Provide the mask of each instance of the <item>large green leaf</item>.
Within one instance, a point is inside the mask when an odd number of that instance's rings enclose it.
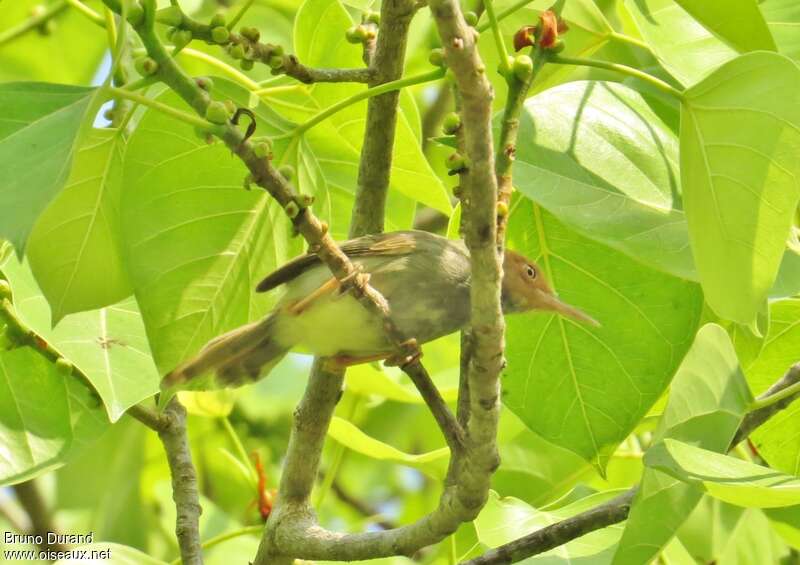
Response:
[[[659,61],[669,73],[684,85],[690,85],[697,82],[718,66],[736,56],[736,51],[721,41],[693,18],[673,0],[624,0],[624,5],[631,15],[644,39],[652,49]]]
[[[526,198],[518,198],[510,219],[509,246],[536,260],[562,299],[583,309],[603,325],[597,328],[552,315],[539,314],[512,316],[507,319],[508,369],[504,379],[504,402],[534,431],[549,441],[579,454],[602,471],[615,448],[632,430],[664,391],[690,344],[700,316],[702,297],[697,285],[653,270],[605,246],[590,241],[570,230]]]
[[[770,323],[763,347],[757,358],[746,367],[746,374],[751,387],[755,393],[762,393],[785,373],[789,367],[800,360],[800,299],[789,299],[773,302],[770,306]],[[800,406],[796,402],[772,417],[752,434],[751,439],[761,455],[773,468],[795,475],[800,475]]]
[[[11,350],[0,350],[0,486],[24,481],[60,466],[84,446],[98,437],[108,427],[108,421],[89,387],[75,376],[62,371],[32,348],[25,347]]]
[[[662,438],[675,438],[696,443],[717,451],[724,451],[728,446],[751,400],[751,396],[728,335],[720,326],[710,324],[701,328],[692,347],[687,354],[671,386],[668,404],[656,433],[656,441]],[[700,500],[701,492],[655,469],[647,469],[631,509],[624,533],[614,559],[614,565],[631,565],[649,562],[669,541]]]
[[[11,241],[21,254],[34,223],[39,215],[62,187],[67,179],[80,131],[92,102],[94,89],[43,83],[0,83],[0,106],[3,110],[0,120],[0,178],[0,237]]]
[[[651,110],[640,94],[623,85],[604,82],[572,82],[545,91],[527,100],[522,114],[514,170],[515,185],[521,192],[541,205],[566,224],[592,239],[602,242],[660,270],[689,279],[696,278],[680,196],[677,138]]]
[[[130,139],[124,165],[124,182],[121,204],[122,228],[127,267],[144,320],[156,365],[163,375],[219,334],[265,315],[272,296],[256,294],[253,290],[259,279],[299,251],[300,240],[290,240],[290,222],[279,205],[261,190],[246,191],[242,186],[247,170],[222,143],[210,145],[195,135],[191,127],[156,111],[147,111]],[[252,108],[258,118],[258,133],[271,136],[286,129],[287,123],[262,104]],[[232,100],[247,108],[250,97],[247,91],[225,79],[215,79],[215,94]],[[163,103],[184,107],[173,93],[165,93],[158,98]]]
[[[721,3],[704,0],[676,0],[676,2],[714,34],[740,52],[745,52],[759,50],[776,50],[776,46],[756,0],[738,0]]]
[[[93,311],[73,314],[65,318],[54,328],[51,323],[51,314],[47,301],[38,287],[29,268],[12,257],[2,268],[2,272],[8,279],[12,288],[16,312],[20,319],[85,374],[101,398],[112,422],[117,421],[129,407],[155,394],[158,390],[159,379],[150,352],[141,317],[135,300],[130,298],[112,306]]]
[[[121,253],[119,218],[119,202],[125,139],[118,130],[104,129],[91,131],[83,140],[76,154],[67,184],[39,218],[30,237],[27,253],[31,268],[51,306],[54,324],[69,313],[103,307],[117,302],[130,295],[131,291]],[[102,276],[98,276],[98,269],[102,264]]]
[[[790,57],[796,61],[800,61],[800,15],[800,4],[794,0],[761,0],[759,6],[766,20],[780,52]]]
[[[717,499],[740,506],[758,508],[767,508],[789,506],[800,504],[800,479],[776,471],[770,468],[701,448],[676,440],[666,438],[646,451],[644,464],[664,472],[684,482],[700,487]]]
[[[73,84],[88,84],[97,71],[108,43],[104,30],[78,11],[66,5],[54,18],[51,33],[43,34],[34,29],[9,41],[0,41],[0,81],[43,80]],[[45,5],[52,6],[58,3],[38,0],[15,0],[3,2],[0,24],[0,35],[26,21],[37,6]],[[89,4],[95,9],[103,8],[100,1],[89,0]]]
[[[681,179],[693,253],[708,304],[719,316],[747,325],[752,324],[776,277],[800,195],[800,100],[800,69],[786,57],[772,53],[761,52],[744,55],[724,65],[684,94],[681,113]]]
[[[492,491],[487,503],[475,521],[478,538],[482,543],[490,547],[496,547],[595,507],[619,495],[623,491],[608,491],[590,495],[570,504],[554,510],[541,510],[534,508],[522,501],[512,498],[500,498]],[[613,525],[602,529],[594,531],[561,546],[527,559],[522,563],[529,564],[565,565],[579,563],[598,565],[609,563],[616,544],[622,531],[622,525]]]

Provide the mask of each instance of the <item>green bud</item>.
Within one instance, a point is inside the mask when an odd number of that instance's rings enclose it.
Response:
[[[212,101],[208,106],[206,110],[205,117],[211,123],[222,125],[228,122],[230,115],[224,103],[217,101]]]
[[[443,48],[437,48],[430,51],[428,59],[431,64],[435,66],[441,67],[445,66],[445,56]]]
[[[467,159],[459,153],[455,152],[448,157],[446,161],[446,165],[450,174],[458,173],[462,171],[467,168]]]
[[[505,70],[502,64],[498,62],[497,72],[502,76],[507,79],[509,78],[506,74]],[[509,55],[507,59],[508,67],[513,70],[514,62],[514,57],[510,56]]]
[[[211,37],[214,42],[218,44],[225,44],[229,42],[230,38],[230,33],[228,29],[224,26],[219,26],[211,28]]]
[[[497,202],[496,209],[497,216],[502,218],[508,216],[509,210],[509,205],[505,202],[501,201]]]
[[[130,24],[135,27],[139,26],[144,20],[144,11],[142,7],[139,2],[131,2],[130,6],[129,6],[127,15],[127,19]]]
[[[362,43],[363,39],[359,31],[360,26],[355,25],[349,28],[348,28],[345,34],[346,40],[350,43],[355,44]]]
[[[71,375],[74,367],[73,363],[62,357],[56,359],[55,365],[58,372],[65,376]]]
[[[284,177],[287,181],[291,181],[294,175],[294,168],[290,165],[282,165],[278,170],[279,174]]]
[[[368,11],[364,17],[364,23],[370,23],[376,25],[376,26],[380,24],[381,18],[380,12],[374,11]]]
[[[212,79],[208,77],[196,77],[195,80],[196,84],[203,90],[207,92],[211,91],[214,85]]]
[[[210,27],[214,28],[215,27],[224,27],[226,24],[226,20],[224,12],[217,12],[211,19],[209,23]]]
[[[461,119],[458,113],[454,112],[451,112],[444,117],[442,128],[444,133],[448,135],[455,134],[461,126]]]
[[[533,63],[531,58],[527,55],[517,55],[512,66],[513,73],[520,81],[524,82],[529,79],[533,71]]]
[[[313,195],[301,194],[296,197],[296,200],[301,207],[305,208],[309,207],[313,204],[315,199]]]
[[[566,48],[564,40],[558,39],[556,42],[548,51],[555,54],[561,53]]]
[[[464,18],[466,22],[469,26],[475,27],[478,22],[478,16],[475,12],[471,11],[464,12]]]
[[[284,65],[283,56],[279,55],[272,55],[268,60],[268,64],[273,70],[277,70],[281,69]]]
[[[170,6],[157,11],[155,17],[156,21],[174,27],[178,27],[184,22],[184,16],[179,6]]]
[[[300,211],[298,204],[294,201],[290,201],[285,207],[284,209],[288,217],[292,219],[296,218]]]
[[[274,45],[270,44],[270,51],[272,55],[276,55],[280,56],[284,55],[284,48],[280,45]]]
[[[259,30],[253,27],[241,27],[240,34],[247,39],[252,42],[258,42],[260,38],[260,34]]]
[[[0,280],[0,301],[6,299],[12,299],[12,293],[11,288],[8,282],[4,280]]]
[[[240,66],[243,70],[248,71],[253,69],[254,67],[254,61],[247,59],[242,59],[240,62]]]
[[[229,52],[232,58],[239,60],[245,58],[245,50],[243,44],[236,44],[231,47]]]
[[[154,74],[158,71],[158,63],[150,57],[145,56],[139,58],[135,60],[134,65],[135,69],[143,76],[150,76]]]
[[[271,156],[272,148],[271,143],[267,141],[261,141],[253,144],[253,151],[255,155],[261,159],[268,158]]]
[[[36,18],[43,17],[48,9],[43,5],[39,4],[32,6],[29,13],[31,18]]]
[[[173,35],[172,41],[175,48],[180,50],[191,42],[193,38],[191,30],[177,30]]]

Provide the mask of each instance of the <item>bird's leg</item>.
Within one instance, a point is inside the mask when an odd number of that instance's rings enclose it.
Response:
[[[296,316],[303,312],[316,300],[339,289],[340,283],[334,276],[317,289],[302,299],[290,305],[286,309],[287,313],[291,315]]]
[[[422,352],[418,345],[417,340],[412,338],[401,343],[399,352],[386,358],[384,365],[387,366],[392,366],[403,367],[418,360],[422,357]]]

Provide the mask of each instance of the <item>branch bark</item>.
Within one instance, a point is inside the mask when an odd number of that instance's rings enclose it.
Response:
[[[12,487],[20,505],[25,511],[30,521],[31,527],[30,533],[41,537],[42,543],[39,548],[46,551],[63,551],[67,549],[65,546],[59,543],[51,544],[48,541],[48,533],[57,531],[52,520],[52,514],[43,497],[36,479],[32,479],[15,485]]]

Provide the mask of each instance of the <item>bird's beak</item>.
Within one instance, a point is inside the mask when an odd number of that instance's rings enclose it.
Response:
[[[596,327],[602,326],[598,321],[581,310],[562,301],[554,295],[540,290],[538,292],[539,304],[539,308],[553,311],[561,315],[577,321],[583,322]]]

